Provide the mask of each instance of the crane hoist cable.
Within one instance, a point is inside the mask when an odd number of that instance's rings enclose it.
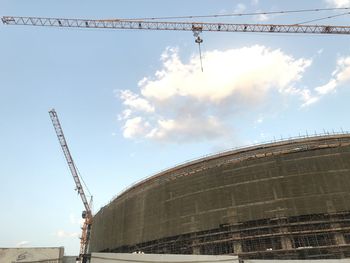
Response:
[[[314,12],[331,11],[350,10],[350,7],[340,7],[336,8],[324,8],[302,9],[291,10],[269,11],[250,12],[242,13],[232,13],[218,14],[198,15],[176,16],[153,17],[133,18],[127,20],[159,20],[180,19],[208,18],[235,17],[251,16],[266,15],[291,14],[299,13]]]
[[[199,29],[197,30],[193,30],[193,34],[195,38],[195,43],[199,44],[198,45],[199,51],[200,62],[201,70],[203,72],[202,56],[201,47],[201,43],[203,43],[203,39],[200,36],[201,30]]]
[[[350,13],[350,12],[346,12],[344,13],[338,14],[330,16],[323,17],[315,19],[305,21],[297,23],[295,24],[300,25],[310,23],[311,23],[324,20],[333,18],[342,16],[349,15]]]

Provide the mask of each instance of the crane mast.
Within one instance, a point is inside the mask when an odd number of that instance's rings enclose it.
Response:
[[[52,18],[36,17],[6,16],[2,16],[2,21],[4,25],[20,25],[39,26],[58,27],[81,28],[121,29],[154,30],[170,30],[187,31],[200,32],[204,31],[225,32],[251,32],[274,33],[296,33],[319,34],[350,34],[350,26],[318,25],[290,24],[243,24],[221,23],[188,22],[151,21],[128,19],[103,19],[99,20],[87,19]]]
[[[79,257],[81,261],[83,258],[87,253],[90,236],[90,232],[92,221],[92,213],[90,205],[87,199],[82,185],[80,181],[79,174],[69,150],[59,119],[56,112],[53,108],[49,113],[53,125],[59,142],[62,149],[72,175],[78,192],[84,205],[85,210],[84,210],[82,215],[84,219],[84,223],[82,229],[80,252]]]

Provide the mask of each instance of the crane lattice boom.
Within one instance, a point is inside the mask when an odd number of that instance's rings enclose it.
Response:
[[[87,250],[89,241],[91,224],[92,224],[92,212],[90,206],[88,202],[82,185],[80,181],[78,171],[75,165],[72,157],[69,150],[64,134],[56,111],[53,109],[49,111],[49,113],[51,119],[57,136],[70,170],[76,185],[76,189],[78,192],[84,205],[85,209],[83,213],[84,223],[82,229],[81,243],[80,250],[80,256],[79,254],[80,260],[87,252]]]
[[[49,111],[49,112],[54,128],[65,157],[72,175],[75,182],[76,188],[81,198],[85,208],[86,212],[90,211],[89,203],[88,202],[79,178],[78,172],[75,165],[69,150],[66,140],[64,136],[63,131],[58,118],[56,111],[53,109]]]
[[[113,19],[107,20],[76,19],[60,18],[25,17],[3,16],[2,19],[3,24],[10,25],[19,25],[42,26],[59,27],[82,28],[120,29],[159,30],[199,31],[232,32],[255,32],[278,33],[297,33],[320,34],[350,34],[350,26],[312,25],[286,24],[243,24],[221,23],[184,22],[145,21],[141,20]]]

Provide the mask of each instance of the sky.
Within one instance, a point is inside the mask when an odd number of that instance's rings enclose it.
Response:
[[[54,107],[60,119],[72,156],[94,199],[94,213],[110,202],[116,195],[139,180],[188,160],[236,147],[307,134],[349,131],[350,93],[350,56],[349,35],[327,35],[205,32],[201,33],[203,72],[201,71],[198,47],[191,32],[53,28],[47,27],[7,26],[0,24],[0,31],[0,161],[0,203],[1,207],[0,228],[0,247],[64,246],[66,255],[78,255],[82,205],[47,112]],[[206,0],[150,1],[74,0],[46,1],[0,0],[0,16],[28,16],[103,19],[178,16],[262,12],[340,7],[350,7],[350,0],[292,1],[262,0]],[[348,9],[317,12],[192,19],[187,21],[245,23],[295,24],[348,12]],[[349,15],[314,22],[320,24],[349,25]]]

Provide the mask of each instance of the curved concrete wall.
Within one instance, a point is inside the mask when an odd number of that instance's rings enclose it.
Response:
[[[293,216],[350,211],[350,135],[345,135],[308,138],[269,144],[232,151],[208,157],[174,168],[152,177],[134,186],[119,196],[108,205],[102,208],[94,217],[90,247],[90,251],[95,252],[112,250],[116,248],[179,235],[218,228],[223,225],[230,225],[248,221],[270,218],[292,217]]]

